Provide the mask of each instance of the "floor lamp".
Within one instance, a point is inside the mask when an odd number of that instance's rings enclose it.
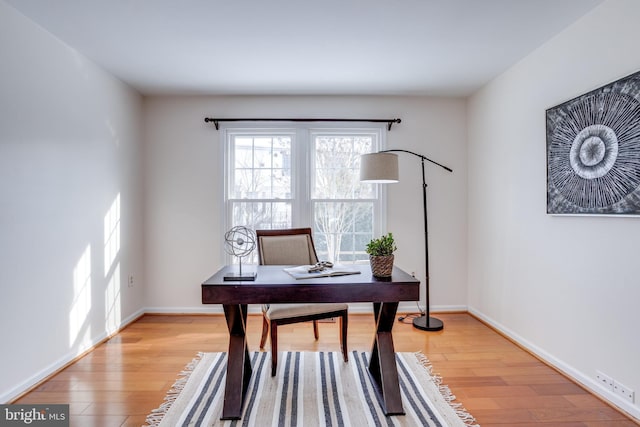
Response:
[[[410,151],[398,149],[386,150],[375,153],[366,154],[361,156],[360,181],[374,183],[395,183],[399,181],[398,156],[392,152],[403,152],[421,158],[422,174],[423,200],[424,216],[425,266],[426,274],[425,278],[426,288],[426,306],[425,315],[418,317],[413,320],[413,326],[421,330],[432,331],[438,331],[443,329],[443,322],[436,318],[430,317],[429,281],[428,229],[426,188],[427,188],[425,173],[425,161],[435,164],[452,173],[452,169],[436,162],[422,155]]]

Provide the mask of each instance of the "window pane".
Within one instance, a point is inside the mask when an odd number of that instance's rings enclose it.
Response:
[[[290,199],[292,196],[291,192],[292,190],[291,173],[290,169],[274,169],[273,172],[273,183],[274,181],[272,197],[278,199]]]
[[[235,145],[234,160],[235,164],[234,165],[235,168],[249,168],[252,166],[253,146],[253,142],[252,138],[236,137],[234,145]]]
[[[269,169],[264,170],[256,169],[254,171],[255,193],[249,196],[251,198],[258,198],[262,199],[269,198],[273,198],[273,193],[272,193],[274,182],[273,177]]]
[[[243,136],[233,136],[231,142],[233,160],[233,171],[229,185],[229,197],[234,199],[245,198],[290,198],[292,185],[291,178],[291,149],[292,141],[291,137],[286,135],[274,136]]]
[[[369,259],[364,255],[366,244],[373,234],[373,202],[315,202],[314,208],[314,239],[322,243],[322,246],[316,248],[321,259],[335,262],[352,262],[356,260]]]
[[[372,152],[374,141],[373,135],[326,135],[316,134],[313,141],[314,153],[314,164],[315,170],[312,194],[312,198],[319,199],[344,199],[371,198],[372,187],[369,185],[361,186],[359,179],[360,156],[365,153]]]
[[[272,166],[272,138],[260,137],[254,138],[254,164],[253,164],[255,168],[271,168]]]
[[[317,230],[314,230],[313,235],[314,244],[317,254],[319,260],[324,261],[329,260],[327,243],[326,234],[318,233]]]
[[[377,191],[377,185],[379,184],[365,183],[360,183],[360,192],[359,194],[361,199],[374,199],[378,197]],[[358,167],[359,169],[360,165],[358,162]]]
[[[291,218],[291,202],[242,202],[234,201],[232,204],[232,226],[243,225],[253,229],[263,229],[290,228],[292,223]]]
[[[234,172],[233,189],[232,193],[234,198],[245,198],[252,197],[249,195],[255,194],[255,189],[252,169],[236,169]]]

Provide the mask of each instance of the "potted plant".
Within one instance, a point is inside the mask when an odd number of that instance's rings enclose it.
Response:
[[[392,273],[394,258],[393,254],[397,248],[392,233],[389,233],[376,239],[372,239],[366,246],[366,252],[369,254],[372,273],[374,277],[391,277]]]

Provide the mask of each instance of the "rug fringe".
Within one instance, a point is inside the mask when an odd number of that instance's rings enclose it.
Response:
[[[167,392],[165,396],[164,401],[158,408],[152,410],[146,419],[146,426],[151,427],[158,427],[173,404],[183,390],[192,373],[205,354],[204,352],[198,352],[195,358],[185,366],[185,368],[178,374],[178,378]]]
[[[465,409],[461,403],[455,402],[456,396],[451,391],[448,386],[442,383],[442,377],[438,374],[434,374],[432,364],[424,353],[419,351],[414,353],[419,362],[427,371],[437,387],[441,395],[467,427],[481,427],[476,422],[475,418]]]

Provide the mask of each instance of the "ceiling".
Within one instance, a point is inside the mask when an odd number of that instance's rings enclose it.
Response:
[[[373,94],[463,96],[469,95],[541,45],[599,4],[601,0],[226,0],[4,0],[61,40],[144,94],[216,94],[289,95],[293,94],[364,95]]]

